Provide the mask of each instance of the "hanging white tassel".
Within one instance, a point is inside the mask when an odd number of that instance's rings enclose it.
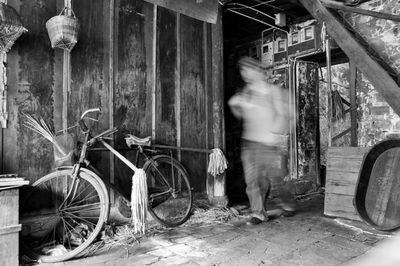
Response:
[[[132,178],[131,203],[132,219],[132,223],[134,227],[134,232],[136,233],[145,234],[147,223],[147,218],[148,196],[148,191],[147,184],[146,175],[143,169],[137,169],[134,174]]]
[[[209,173],[215,177],[216,176],[223,173],[227,168],[227,161],[222,151],[218,148],[214,148],[209,156],[209,160],[208,173]]]

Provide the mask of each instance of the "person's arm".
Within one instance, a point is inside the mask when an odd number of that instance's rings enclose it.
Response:
[[[288,134],[289,132],[290,120],[289,107],[289,103],[288,94],[282,90],[284,89],[282,88],[274,85],[271,91],[273,100],[272,102],[276,113],[276,118],[272,131],[277,134]]]
[[[228,102],[228,104],[230,107],[232,113],[235,117],[240,119],[242,116],[242,106],[241,108],[242,102],[242,98],[240,93],[237,93],[231,97]]]

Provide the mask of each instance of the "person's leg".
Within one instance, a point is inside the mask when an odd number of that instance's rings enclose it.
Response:
[[[277,194],[277,203],[280,208],[287,212],[291,212],[287,214],[293,214],[297,209],[297,204],[293,196],[293,195],[287,187],[286,182],[282,180],[284,179],[281,177],[275,177],[273,183],[274,189],[276,190]]]
[[[270,191],[270,181],[268,177],[269,163],[270,158],[269,155],[269,150],[267,147],[266,149],[264,145],[258,145],[258,146],[256,150],[256,159],[259,171],[258,175],[258,179],[261,197],[262,197],[263,205],[263,215],[267,218],[268,218],[267,211],[267,197]]]
[[[244,173],[246,185],[246,193],[249,199],[251,211],[252,211],[252,217],[255,217],[262,221],[266,220],[265,219],[264,212],[264,202],[265,192],[264,184],[261,182],[259,177],[261,172],[258,164],[259,160],[258,159],[257,152],[252,144],[253,143],[243,143],[241,155]]]
[[[287,157],[285,153],[281,153],[278,151],[272,149],[269,156],[269,160],[268,171],[267,175],[271,183],[272,190],[276,193],[277,198],[277,202],[280,208],[287,212],[292,212],[296,211],[297,207],[296,201],[294,199],[293,195],[288,188],[284,179],[288,172],[287,167]]]
[[[287,168],[287,156],[284,152],[278,155],[281,161],[281,168],[271,172],[270,175],[271,184],[276,192],[277,194],[277,202],[280,207],[289,214],[293,214],[297,208],[297,204],[294,199],[293,195],[288,188],[284,179],[288,171]]]

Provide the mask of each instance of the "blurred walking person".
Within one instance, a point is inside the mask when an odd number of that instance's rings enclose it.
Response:
[[[285,187],[283,179],[288,173],[287,167],[288,149],[288,137],[290,122],[288,95],[286,91],[281,87],[266,81],[265,74],[260,66],[259,62],[249,57],[243,57],[238,62],[241,76],[245,84],[243,89],[239,92],[232,96],[228,103],[234,116],[242,120],[243,124],[242,140],[241,145],[241,158],[244,171],[246,186],[246,193],[250,201],[251,215],[247,224],[255,225],[268,220],[264,202],[272,186],[278,194],[279,202],[280,207],[288,214],[292,214],[295,210],[296,205],[292,195]]]

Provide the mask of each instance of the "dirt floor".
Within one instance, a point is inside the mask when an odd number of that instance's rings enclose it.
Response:
[[[364,224],[347,220],[330,218],[323,216],[323,195],[315,195],[299,200],[300,209],[297,214],[291,217],[280,216],[280,211],[271,207],[271,220],[254,226],[246,225],[246,210],[245,206],[238,205],[233,208],[207,208],[206,204],[197,202],[194,215],[184,226],[172,229],[159,228],[155,227],[151,229],[146,237],[135,238],[128,226],[119,226],[112,229],[113,233],[100,244],[93,246],[90,256],[65,262],[45,265],[81,266],[86,265],[150,265],[154,266],[163,265],[273,265],[330,266],[336,265],[357,266],[366,265],[366,261],[372,262],[372,258],[379,261],[376,265],[400,265],[400,258],[395,258],[392,264],[387,255],[386,251],[382,252],[381,244],[384,248],[389,246],[394,247],[399,244],[394,242],[394,233],[388,233],[376,231]]]

